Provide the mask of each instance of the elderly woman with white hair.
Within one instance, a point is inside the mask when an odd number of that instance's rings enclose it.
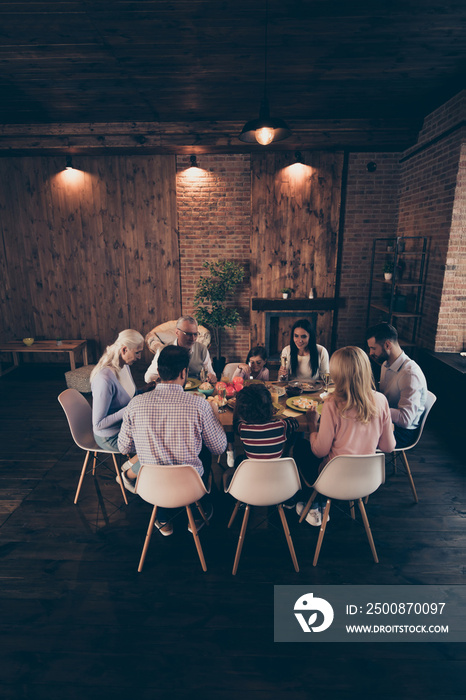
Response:
[[[144,344],[144,337],[135,330],[129,329],[120,332],[115,342],[108,346],[91,374],[91,387],[93,399],[92,414],[94,438],[99,446],[107,450],[118,452],[118,436],[126,407],[137,392],[130,368],[142,355]],[[134,492],[134,480],[140,467],[137,455],[126,462],[122,467],[122,475],[124,484],[127,489]]]

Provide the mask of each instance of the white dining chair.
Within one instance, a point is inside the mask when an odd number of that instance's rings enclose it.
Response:
[[[127,499],[116,457],[116,453],[102,448],[95,442],[92,425],[92,409],[85,397],[78,390],[71,388],[64,391],[58,396],[58,400],[65,412],[73,439],[77,446],[84,450],[86,453],[73,504],[77,504],[78,499],[89,459],[90,454],[93,453],[93,459],[92,474],[95,474],[98,459],[97,454],[105,454],[112,457],[114,466],[125,504],[128,505]]]
[[[225,491],[237,500],[228,525],[229,529],[235,519],[241,504],[245,504],[245,510],[237,547],[232,574],[236,574],[244,542],[251,506],[277,506],[279,514],[292,560],[296,572],[299,572],[299,567],[285,514],[283,508],[283,503],[292,497],[300,490],[301,486],[299,475],[294,459],[288,457],[270,460],[256,459],[246,459],[238,466],[228,486],[225,479]]]
[[[231,382],[234,373],[238,367],[239,363],[238,362],[235,362],[231,363],[227,363],[224,368],[222,374],[222,376],[228,377],[228,378]]]
[[[210,492],[211,474],[207,487],[204,483],[197,470],[191,465],[155,465],[143,464],[138,472],[135,491],[142,499],[154,506],[152,511],[138,568],[138,572],[142,571],[150,541],[153,533],[158,507],[172,509],[185,508],[202,569],[206,572],[207,568],[195,521],[191,507],[195,503],[205,523],[209,525],[208,519],[200,502],[201,498]]]
[[[349,501],[351,516],[355,520],[354,509],[354,501],[357,500],[375,563],[379,563],[367,516],[362,499],[375,492],[385,480],[385,455],[381,453],[367,455],[359,455],[337,456],[327,463],[312,486],[313,492],[302,512],[299,520],[300,524],[306,516],[317,495],[321,494],[328,498],[323,516],[313,562],[316,567],[329,515],[332,499]]]
[[[400,454],[403,463],[408,477],[415,502],[418,503],[419,501],[414,481],[406,455],[406,451],[413,449],[418,443],[422,435],[425,424],[430,411],[438,398],[431,391],[427,391],[427,395],[424,413],[423,413],[418,431],[417,438],[411,446],[395,448],[395,449],[391,454],[393,467],[396,471],[397,459],[397,455]]]

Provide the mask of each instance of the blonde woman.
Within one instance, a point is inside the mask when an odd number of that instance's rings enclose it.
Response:
[[[373,454],[377,448],[385,452],[391,452],[395,447],[395,440],[388,402],[384,395],[375,391],[369,359],[364,351],[354,346],[348,346],[336,351],[330,359],[330,373],[335,385],[335,392],[325,400],[318,429],[318,412],[311,408],[306,414],[310,439],[310,445],[314,458],[309,460],[304,473],[308,481],[315,480],[318,472],[329,460],[339,455]],[[310,524],[320,525],[321,515],[319,508],[315,508],[310,511]],[[298,502],[296,511],[300,514],[303,506]]]
[[[91,387],[93,399],[92,415],[94,436],[98,446],[118,453],[118,436],[121,426],[124,412],[130,401],[137,392],[130,370],[130,366],[140,359],[143,351],[144,339],[142,335],[134,330],[129,329],[120,332],[115,342],[108,346],[91,374]],[[126,462],[122,467],[122,474],[125,487],[134,493],[134,481],[140,467],[137,455]]]

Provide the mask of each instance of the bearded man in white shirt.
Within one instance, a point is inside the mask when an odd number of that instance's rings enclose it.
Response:
[[[174,345],[185,348],[190,353],[190,361],[188,369],[188,376],[200,379],[201,369],[206,371],[208,381],[212,383],[216,383],[217,379],[212,366],[212,363],[208,349],[201,343],[197,341],[199,333],[197,321],[192,316],[182,316],[177,320],[175,332],[176,338]],[[157,380],[159,376],[158,369],[158,360],[161,350],[158,349],[148,369],[145,374],[145,381],[149,383]]]
[[[381,371],[379,389],[387,397],[390,408],[397,448],[408,447],[415,442],[425,406],[427,395],[427,386],[425,377],[419,365],[408,357],[399,345],[397,329],[387,323],[380,323],[368,329],[366,335],[370,357],[381,365]]]

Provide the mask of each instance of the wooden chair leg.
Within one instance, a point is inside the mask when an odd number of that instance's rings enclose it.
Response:
[[[364,525],[369,542],[375,563],[379,563],[372,535],[367,516],[362,499],[358,499],[358,502]]]
[[[405,452],[402,449],[401,454],[407,473],[409,479],[412,491],[415,502],[418,503],[418,498],[414,482],[409,465]]]
[[[74,504],[77,504],[78,499],[81,488],[83,481],[86,469],[87,463],[89,459],[90,453],[91,452],[87,451],[84,461],[80,477],[78,484],[76,493],[75,495]]]
[[[350,509],[350,513],[351,517],[354,521],[355,518],[354,503],[354,501],[349,501]]]
[[[92,475],[95,476],[96,467],[97,461],[97,452],[94,452],[92,470]]]
[[[112,453],[113,460],[116,472],[120,486],[125,504],[128,505],[128,503],[122,477],[121,476],[120,472],[116,458],[115,453]]]
[[[151,538],[153,533],[156,516],[157,510],[157,506],[154,506],[152,512],[151,517],[149,522],[149,526],[147,531],[143,548],[138,568],[138,572],[141,572],[145,561],[146,555]]]
[[[239,500],[237,500],[233,511],[228,524],[226,528],[230,528],[233,523],[235,519],[239,508],[241,503]]]
[[[239,537],[232,573],[234,575],[236,575],[237,570],[241,554],[245,536],[249,515],[250,507],[247,503],[245,510],[243,521]]]
[[[285,535],[288,546],[291,556],[295,571],[299,573],[299,567],[293,544],[291,536],[285,514],[283,509],[283,505],[281,503],[278,507],[279,512]]]
[[[310,509],[317,495],[317,491],[315,489],[312,494],[304,508],[301,514],[299,519],[299,523],[300,523],[304,520]]]
[[[313,566],[316,566],[318,560],[323,539],[325,532],[326,526],[328,521],[328,517],[331,503],[331,499],[328,499],[326,505],[323,516],[322,524],[321,525],[318,540],[316,547],[313,563]]]
[[[187,504],[186,509],[191,530],[194,540],[197,551],[203,571],[206,572],[207,568],[201,544],[199,539],[199,535],[195,524],[195,520],[192,513],[191,507]]]
[[[201,501],[196,501],[195,504],[197,507],[205,523],[205,524],[210,526],[210,523],[200,502]]]

